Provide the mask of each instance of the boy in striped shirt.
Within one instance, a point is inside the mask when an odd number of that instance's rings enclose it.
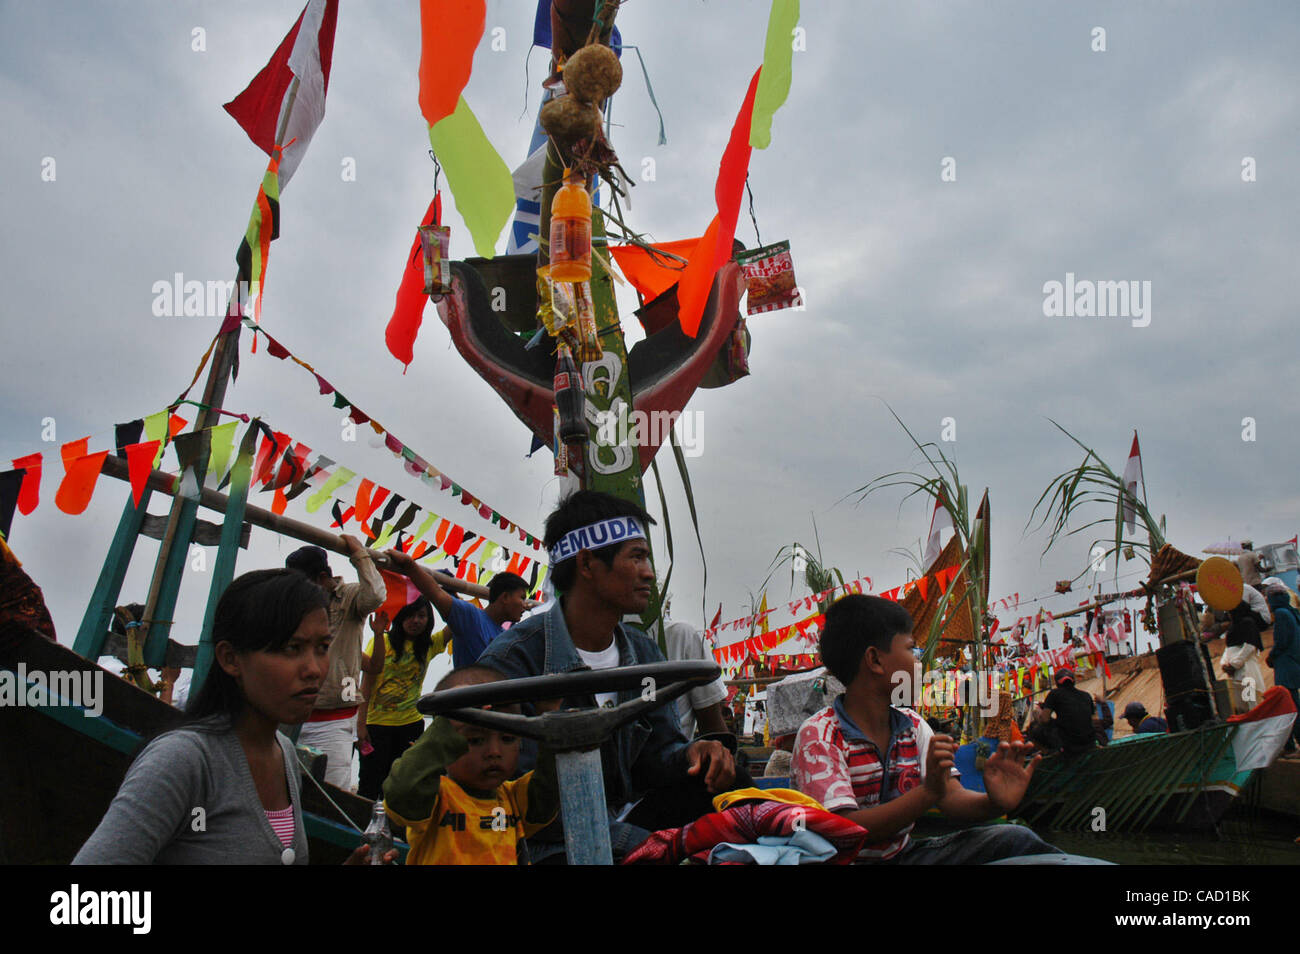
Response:
[[[1024,765],[1032,746],[1021,743],[1002,743],[984,767],[985,795],[966,790],[959,782],[954,771],[955,741],[948,735],[937,735],[915,711],[890,705],[900,686],[918,686],[911,617],[899,604],[874,596],[848,595],[829,607],[819,643],[823,664],[847,689],[832,705],[809,718],[799,730],[793,754],[792,772],[795,788],[869,830],[871,838],[859,854],[859,861],[917,864],[945,863],[978,864],[1011,857],[1058,852],[1027,828],[1011,825],[975,827],[936,838],[913,840],[910,836],[915,820],[935,805],[952,820],[982,822],[1013,810],[1023,798],[1039,756]]]

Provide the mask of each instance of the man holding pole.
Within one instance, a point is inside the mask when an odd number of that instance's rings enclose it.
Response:
[[[299,733],[297,742],[319,748],[327,757],[325,781],[340,788],[350,790],[352,757],[360,695],[362,664],[361,644],[363,625],[368,615],[382,605],[386,597],[386,586],[373,561],[373,554],[353,536],[341,535],[358,575],[358,583],[346,584],[330,571],[326,550],[310,545],[296,550],[286,558],[285,566],[302,573],[322,587],[329,596],[329,616],[332,639],[328,654],[328,671],[312,714]],[[373,653],[364,671],[377,675],[383,671],[384,653]]]

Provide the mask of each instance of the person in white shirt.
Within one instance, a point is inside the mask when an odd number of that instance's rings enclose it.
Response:
[[[689,740],[694,738],[697,724],[701,735],[729,732],[723,714],[723,705],[728,695],[724,679],[720,676],[712,682],[694,689],[675,700],[676,713],[684,735]],[[669,621],[664,627],[667,659],[671,661],[704,660],[711,658],[705,649],[701,632],[689,623]]]

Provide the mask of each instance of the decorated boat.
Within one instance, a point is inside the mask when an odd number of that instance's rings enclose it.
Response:
[[[196,693],[212,663],[212,617],[252,526],[343,553],[339,531],[363,534],[376,552],[391,545],[420,560],[453,560],[455,577],[443,576],[446,588],[480,597],[492,572],[517,572],[537,594],[546,572],[540,540],[438,468],[337,389],[261,322],[261,289],[273,241],[279,237],[280,196],[324,115],[338,0],[310,0],[268,65],[226,109],[270,159],[236,258],[238,268],[223,322],[185,390],[162,411],[116,427],[116,451],[65,445],[58,506],[71,514],[84,510],[101,476],[129,481],[130,494],[71,648],[21,615],[0,615],[0,676],[27,704],[0,706],[0,858],[9,863],[67,863],[101,820],[132,759],[151,738],[182,723],[185,714],[165,701],[172,677],[151,678],[148,672],[193,669],[190,693]],[[436,161],[480,256],[451,263],[438,186],[406,262],[386,340],[393,355],[406,364],[423,309],[432,299],[460,354],[502,398],[540,445],[550,446],[571,485],[608,491],[644,503],[643,476],[663,443],[670,443],[685,482],[685,465],[670,429],[696,388],[728,385],[744,375],[750,338],[738,309],[748,278],[755,283],[748,313],[797,305],[787,242],[735,261],[733,240],[754,132],[757,149],[789,87],[790,43],[779,44],[763,89],[755,71],[718,172],[717,207],[701,214],[702,237],[653,245],[623,226],[616,197],[629,186],[608,139],[608,101],[620,83],[617,1],[541,0],[535,42],[552,50],[552,65],[521,193],[461,97],[484,25],[468,8],[421,4],[423,44],[419,101]],[[312,376],[322,396],[358,426],[370,425],[408,474],[470,506],[493,530],[478,533],[399,495],[257,419],[223,410],[244,330],[275,359],[290,359]],[[338,863],[356,846],[372,810],[368,801],[321,781],[319,760],[299,749],[304,762],[303,805],[312,862]],[[608,203],[590,213],[590,246],[565,248],[590,274],[563,277],[550,220],[561,178],[582,192],[604,181]],[[182,572],[194,542],[218,547],[198,646],[180,648],[170,637]],[[117,612],[124,580],[140,535],[154,535],[162,542],[145,603],[131,615]],[[627,349],[614,296],[613,259],[638,290],[645,339]],[[7,538],[15,497],[28,514],[40,482],[41,454],[32,454],[6,475],[7,510],[0,529]],[[668,419],[670,427],[605,435],[601,428],[630,417]],[[328,505],[329,528],[285,515],[287,504],[302,495],[309,515]],[[798,5],[775,4],[769,29],[787,37]],[[566,352],[577,364],[561,399],[557,369]],[[491,254],[512,212],[511,255]],[[127,661],[120,677],[98,663],[115,653]],[[250,490],[275,494],[268,509],[249,503]],[[148,515],[149,502],[170,497],[166,517]],[[184,403],[199,408],[192,426],[177,413]],[[652,628],[660,615],[658,592],[644,622]],[[617,222],[621,246],[605,238],[609,218]],[[199,519],[201,508],[221,515],[215,524]],[[199,400],[188,397],[207,369]],[[72,688],[98,686],[91,699]],[[158,469],[173,450],[175,468]]]

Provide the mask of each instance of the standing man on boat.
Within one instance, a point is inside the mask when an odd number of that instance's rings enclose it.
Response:
[[[346,584],[329,569],[327,551],[317,546],[302,547],[289,555],[284,562],[287,568],[300,572],[323,588],[329,597],[328,609],[331,637],[328,659],[328,670],[311,715],[297,737],[297,742],[319,748],[327,757],[325,781],[340,788],[350,789],[353,748],[356,730],[356,718],[361,697],[362,652],[361,645],[363,626],[367,616],[382,605],[386,597],[386,586],[373,561],[373,554],[353,536],[341,535],[351,562],[357,571],[359,583]],[[384,653],[372,653],[364,671],[378,676],[383,670]]]
[[[1241,573],[1243,583],[1248,586],[1258,588],[1261,584],[1263,579],[1261,571],[1261,555],[1253,550],[1253,540],[1243,540],[1241,544],[1244,552],[1236,557],[1236,564]]]

